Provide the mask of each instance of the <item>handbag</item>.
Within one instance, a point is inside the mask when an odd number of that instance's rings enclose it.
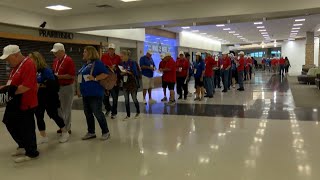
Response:
[[[117,82],[117,76],[115,72],[113,71],[111,67],[107,66],[107,69],[108,67],[109,72],[106,78],[99,81],[100,85],[103,87],[105,88],[103,89],[109,90],[113,89],[114,85],[115,86]],[[90,73],[91,77],[92,76],[95,64],[96,63],[93,63]]]

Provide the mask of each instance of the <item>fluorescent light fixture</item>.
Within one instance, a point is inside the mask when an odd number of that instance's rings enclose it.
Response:
[[[196,33],[200,31],[198,30],[192,30],[191,32],[192,32]]]
[[[293,24],[293,26],[302,26],[304,24]]]
[[[257,26],[258,29],[264,29],[266,27],[264,26]]]
[[[232,35],[239,36],[239,34],[238,34],[234,34]]]
[[[266,30],[264,29],[262,29],[258,31],[262,32],[266,32]]]
[[[244,36],[237,36],[238,38],[242,38]]]
[[[300,30],[302,28],[298,27],[294,27],[294,28],[291,29],[293,30]]]
[[[296,30],[292,30],[294,31],[291,31],[291,33],[298,33],[300,31]]]
[[[295,41],[295,39],[293,38],[289,38],[288,41]]]
[[[58,11],[68,10],[71,10],[73,8],[61,5],[51,5],[53,6],[48,6],[45,8]]]
[[[230,34],[234,34],[236,32],[234,31],[229,31]]]
[[[296,19],[295,22],[301,22],[305,21],[305,19]]]
[[[245,40],[245,38],[241,38],[239,39]]]
[[[199,34],[205,35],[208,33],[201,33]]]
[[[120,0],[123,2],[132,2],[139,1],[141,0]]]
[[[269,37],[269,35],[265,34],[266,35],[262,35],[265,37]]]
[[[320,29],[317,30],[320,31]]]
[[[190,27],[188,26],[186,27],[180,27],[183,29],[190,29]]]
[[[268,34],[268,32],[262,32],[261,34],[263,35],[264,34]]]
[[[232,29],[229,28],[225,28],[222,30],[228,31]]]
[[[254,22],[255,25],[259,25],[263,24],[263,22]]]
[[[226,25],[222,24],[218,24],[215,26],[220,27],[224,27]]]
[[[297,33],[291,33],[291,35],[297,35]]]

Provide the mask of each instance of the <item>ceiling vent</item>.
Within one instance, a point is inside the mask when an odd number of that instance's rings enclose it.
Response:
[[[113,7],[107,4],[101,4],[103,5],[98,5],[95,7],[100,8],[113,8]]]

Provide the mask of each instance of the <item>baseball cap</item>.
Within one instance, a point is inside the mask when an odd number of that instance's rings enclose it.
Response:
[[[171,57],[171,53],[169,52],[168,51],[165,55],[165,57]]]
[[[163,59],[167,56],[166,55],[162,53],[160,56],[162,60]]]
[[[109,49],[116,49],[116,45],[112,43],[111,42],[108,46]]]
[[[184,55],[184,53],[185,52],[181,51],[180,50],[179,55]]]
[[[54,53],[59,51],[62,50],[60,51],[65,51],[64,45],[61,43],[56,43],[53,45],[53,49],[49,52],[54,52]]]
[[[148,50],[147,53],[151,55],[153,55],[153,51],[152,50]]]
[[[225,51],[221,54],[227,55],[225,54],[229,54],[229,52],[228,51]]]
[[[19,46],[15,45],[9,45],[5,47],[4,46],[3,53],[3,54],[0,58],[2,60],[4,60],[9,56],[16,53],[20,52],[20,50]]]
[[[201,52],[197,52],[196,54],[197,56],[201,56]]]
[[[205,52],[210,55],[211,55],[214,54],[209,51]]]
[[[238,55],[242,55],[246,54],[242,51],[238,53],[240,54]]]

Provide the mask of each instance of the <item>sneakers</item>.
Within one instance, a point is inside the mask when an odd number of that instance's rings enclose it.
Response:
[[[146,100],[144,98],[143,102],[146,106],[147,103]]]
[[[100,140],[104,141],[109,139],[110,137],[110,133],[109,132],[104,134],[103,134],[100,139]]]
[[[131,119],[129,118],[131,117],[127,116],[122,120],[125,121]]]
[[[61,137],[59,138],[59,142],[62,143],[64,143],[68,141],[70,136],[68,132],[64,132],[66,133],[62,133]]]
[[[168,103],[168,105],[172,106],[176,104],[176,103],[175,99],[174,101],[170,100]]]
[[[57,134],[61,134],[62,132],[60,128],[58,131],[57,129]],[[72,131],[70,130],[67,132],[70,134],[72,134]]]
[[[111,115],[111,119],[116,119],[116,116],[118,115]]]
[[[48,143],[49,140],[48,137],[43,137],[41,136],[38,138],[37,145],[39,145],[43,144]]]
[[[201,99],[198,97],[193,100],[195,101],[199,101]]]
[[[157,102],[155,100],[151,99],[149,99],[149,104],[155,104]]]
[[[14,157],[17,156],[25,155],[26,152],[24,148],[17,148],[17,150],[13,153],[10,155]]]
[[[138,119],[140,117],[140,113],[138,113],[135,115],[135,119]]]
[[[165,102],[168,101],[167,97],[163,97],[165,98],[161,99],[161,102]]]
[[[244,91],[244,88],[239,88],[236,90],[240,91]]]
[[[193,95],[194,94],[189,92],[188,95],[188,97],[192,97]]]
[[[96,134],[87,133],[83,138],[82,136],[82,140],[87,140],[96,138]]]
[[[29,161],[33,159],[34,159],[36,158],[32,158],[27,156],[21,156],[23,157],[19,157],[14,160],[16,164],[17,163],[20,163]]]

